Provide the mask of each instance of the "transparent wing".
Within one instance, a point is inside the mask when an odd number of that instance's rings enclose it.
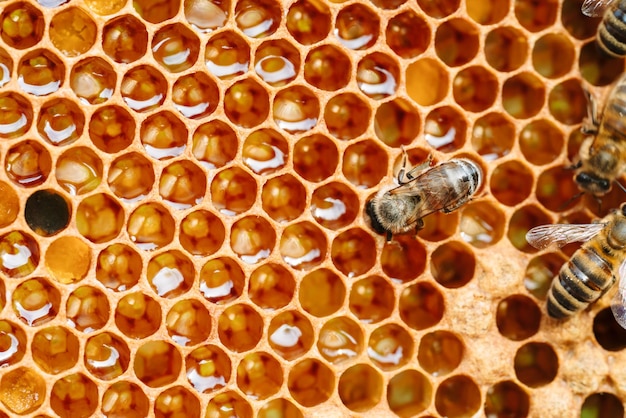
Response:
[[[589,17],[601,17],[608,8],[613,2],[615,0],[584,0],[581,9],[583,14]]]
[[[606,223],[594,223],[592,224],[554,224],[538,226],[531,229],[526,235],[527,242],[534,247],[538,249],[543,249],[553,244],[559,247],[561,247],[569,243],[578,242],[584,242],[589,240],[601,231],[606,225]]]
[[[613,298],[611,302],[611,309],[615,318],[617,322],[621,327],[626,329],[626,261],[623,261],[618,270],[618,289]]]

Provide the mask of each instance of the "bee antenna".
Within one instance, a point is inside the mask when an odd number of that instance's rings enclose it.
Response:
[[[579,160],[579,161],[571,165],[564,167],[565,170],[575,170],[581,167],[582,165],[582,161]]]
[[[576,194],[569,199],[558,208],[558,211],[562,211],[563,210],[573,202],[583,196],[585,192],[584,191],[580,191],[582,192]]]
[[[619,181],[615,181],[615,182],[619,187],[620,189],[626,193],[626,189]]]

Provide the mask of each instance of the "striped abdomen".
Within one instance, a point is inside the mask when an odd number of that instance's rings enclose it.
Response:
[[[598,253],[600,249],[596,238],[593,242],[589,242],[582,246],[561,269],[558,276],[553,281],[548,294],[547,309],[550,316],[554,318],[566,318],[583,309],[601,297],[611,286],[616,280],[613,263],[609,258]]]
[[[626,0],[617,0],[604,15],[604,17],[599,26],[597,36],[597,42],[601,49],[607,54],[611,56],[621,57],[626,56]]]

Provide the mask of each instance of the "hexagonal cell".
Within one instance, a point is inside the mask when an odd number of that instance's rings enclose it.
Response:
[[[532,228],[540,225],[552,223],[550,218],[545,212],[534,205],[527,205],[517,210],[512,216],[509,222],[509,226],[507,236],[514,247],[521,251],[529,253],[533,253],[537,251],[536,249],[528,244],[526,238],[526,233]]]
[[[265,218],[258,216],[248,216],[240,219],[232,225],[230,236],[230,246],[234,253],[246,264],[254,264],[270,256],[276,242],[276,233],[274,228]]]
[[[597,418],[604,416],[614,416],[616,417],[624,415],[624,406],[621,399],[614,394],[605,392],[601,392],[597,393],[594,393],[586,397],[581,407],[581,416]]]
[[[443,296],[439,290],[432,284],[426,281],[422,281],[414,284],[404,289],[399,296],[399,304],[398,308],[402,321],[411,328],[418,330],[426,329],[435,325],[443,318],[445,308]]]
[[[174,114],[168,111],[163,111],[150,116],[142,122],[140,130],[140,140],[145,149],[147,154],[151,157],[158,160],[164,160],[176,157],[182,154],[186,148],[188,131],[184,123]]]
[[[174,220],[167,208],[155,202],[139,205],[129,216],[126,229],[130,239],[141,249],[146,250],[156,250],[170,243],[173,239],[176,228]]]
[[[159,183],[159,194],[164,201],[170,206],[175,209],[187,209],[201,203],[206,191],[206,176],[203,170],[190,161],[177,161],[165,167],[161,173]]]
[[[407,94],[418,104],[424,106],[429,106],[434,105],[442,101],[448,93],[449,81],[449,76],[447,70],[436,60],[429,58],[424,58],[416,61],[407,66],[405,75]]]
[[[367,353],[370,360],[383,371],[393,370],[399,368],[408,363],[413,355],[414,344],[413,337],[408,331],[401,326],[392,323],[383,325],[375,329],[370,335],[368,344]]]
[[[126,72],[123,77],[120,88],[120,92],[124,101],[130,109],[136,112],[147,112],[161,107],[165,100],[168,88],[167,81],[160,71],[148,65],[140,65]]]
[[[352,64],[347,55],[340,49],[331,45],[321,45],[310,50],[304,61],[304,77],[307,83],[320,89],[333,92],[344,87],[350,81]]]
[[[221,213],[231,216],[245,212],[251,208],[256,198],[257,187],[256,182],[252,176],[240,168],[236,167],[231,167],[217,173],[213,179],[211,185],[211,199],[213,204]]]
[[[141,292],[135,292],[127,295],[120,299],[115,310],[115,323],[118,329],[128,337],[135,339],[142,339],[154,334],[161,325],[162,314],[160,304],[153,299]]]
[[[213,213],[205,210],[198,210],[188,214],[180,223],[179,234],[178,240],[183,248],[192,255],[204,257],[211,255],[221,248],[225,238],[225,228],[219,217]]]
[[[9,179],[16,185],[22,187],[32,187],[37,186],[45,182],[50,174],[52,163],[51,157],[49,152],[39,141],[31,140],[27,140],[16,144],[9,148],[6,154],[4,165],[5,171]]]
[[[178,78],[172,87],[172,100],[176,109],[185,117],[192,119],[197,119],[205,117],[213,113],[217,106],[220,96],[219,90],[214,80],[206,74],[202,72],[195,72]]]
[[[211,315],[206,307],[200,302],[194,299],[178,300],[170,309],[165,319],[166,328],[169,336],[180,346],[191,346],[196,345],[208,339],[211,333],[212,325],[212,320]]]
[[[152,289],[158,296],[165,298],[174,299],[184,294],[192,287],[195,277],[195,269],[192,261],[180,251],[176,250],[169,250],[154,256],[149,261],[145,275],[145,278]]]
[[[555,86],[550,92],[548,98],[548,108],[552,116],[559,122],[569,125],[575,125],[581,123],[587,115],[587,100],[579,79],[569,79]]]
[[[493,170],[490,181],[490,189],[492,194],[499,202],[509,206],[514,206],[522,202],[530,195],[533,185],[533,175],[529,168],[524,164],[513,160],[502,163]]]
[[[584,40],[596,35],[599,23],[602,21],[602,16],[592,18],[585,15],[581,12],[581,3],[574,0],[567,0],[563,2],[561,10],[561,23],[568,33],[575,39]]]
[[[459,214],[455,212],[447,214],[442,212],[436,212],[424,218],[423,217],[424,226],[416,233],[419,237],[427,241],[436,242],[444,240],[455,234],[459,225]],[[393,240],[397,240],[396,236]]]
[[[27,276],[33,272],[37,268],[40,258],[40,252],[38,242],[30,235],[18,230],[6,233],[0,236],[0,272],[11,278],[19,278]]]
[[[178,73],[186,70],[193,66],[198,58],[200,47],[200,40],[193,32],[184,25],[179,22],[164,26],[157,30],[152,39],[151,48],[155,61],[168,71],[172,73]]]
[[[358,324],[348,317],[343,316],[333,318],[326,322],[324,324],[319,332],[319,336],[317,340],[317,347],[321,355],[329,362],[333,364],[340,364],[355,358],[360,355],[364,347],[364,338],[362,329]]]
[[[41,11],[29,3],[23,2],[15,2],[5,7],[0,17],[1,27],[0,35],[5,44],[9,46],[20,50],[29,48],[39,43],[42,39],[45,27],[45,21]]]
[[[413,58],[423,53],[429,45],[431,40],[431,34],[430,27],[423,18],[417,15],[412,9],[398,14],[390,19],[385,30],[385,39],[387,44],[393,51],[399,57],[408,59]]]
[[[55,173],[56,180],[59,185],[73,196],[89,193],[99,186],[102,180],[103,165],[101,159],[94,151],[87,147],[74,147],[67,150],[57,158]]]
[[[250,274],[248,291],[248,295],[255,304],[263,309],[276,310],[286,306],[292,300],[295,290],[295,281],[291,273],[285,268],[279,264],[269,263],[259,267]]]
[[[159,2],[155,3],[150,0],[137,0],[133,2],[133,6],[138,15],[149,23],[156,24],[163,22],[174,17],[180,9],[180,0],[175,0],[164,2]]]
[[[42,376],[34,370],[27,367],[20,367],[4,373],[0,382],[0,400],[4,406],[12,412],[21,415],[36,411],[46,400],[46,382]]]
[[[180,373],[182,366],[182,357],[178,349],[173,345],[165,341],[158,340],[146,342],[140,345],[137,349],[132,367],[135,375],[142,383],[152,388],[157,388],[165,386],[176,381]]]
[[[102,58],[96,57],[91,57],[83,60],[74,65],[70,73],[70,87],[81,102],[94,105],[106,102],[113,94],[115,89],[117,77],[115,72],[110,64]]]
[[[303,45],[311,45],[325,39],[329,34],[331,27],[331,12],[325,4],[312,0],[298,0],[290,6],[286,16],[286,27],[292,37],[298,42]]]
[[[558,78],[568,73],[574,64],[575,56],[575,50],[573,45],[567,36],[560,34],[550,33],[543,36],[536,41],[533,47],[532,54],[533,68],[541,75],[548,78]]]
[[[28,351],[26,334],[20,326],[12,322],[4,320],[0,320],[0,353],[2,353],[0,360],[0,367],[8,367],[20,362]],[[43,349],[44,342],[40,342],[42,346],[37,345],[34,340],[31,346],[32,357],[37,361],[38,350]],[[68,347],[68,352],[63,354],[70,356],[72,347]],[[4,307],[4,300],[0,307]],[[5,290],[3,285],[3,292]],[[35,335],[34,339],[38,337]],[[78,347],[76,345],[76,352]]]
[[[463,240],[476,248],[486,248],[498,242],[502,237],[504,233],[505,216],[501,209],[488,202],[471,202],[465,205],[461,211],[461,217],[459,229],[460,234]]]
[[[311,323],[307,317],[295,310],[285,311],[277,315],[271,320],[268,330],[268,338],[270,347],[278,354],[286,360],[290,361],[300,357],[307,353],[313,344],[314,340],[314,331]]]
[[[524,127],[520,134],[519,140],[520,148],[526,160],[533,164],[542,165],[550,163],[557,159],[561,153],[564,143],[564,135],[558,127],[548,119],[540,119],[531,122]]]
[[[461,148],[465,143],[467,127],[467,123],[464,116],[454,107],[446,106],[432,110],[426,117],[424,129],[424,136],[429,145],[435,149],[444,152],[450,152]]]
[[[149,413],[150,402],[140,386],[134,383],[123,381],[118,381],[107,388],[102,397],[101,410],[104,415],[109,416],[131,416],[135,415],[142,416],[147,416]]]
[[[332,369],[322,362],[316,359],[311,359],[307,358],[295,364],[290,368],[289,373],[287,386],[290,394],[296,402],[305,407],[312,407],[321,404],[330,398],[334,391],[335,387],[335,374]]]
[[[314,218],[320,225],[333,230],[338,230],[352,223],[358,214],[359,202],[358,197],[352,189],[343,183],[337,182],[330,182],[314,190],[311,200],[310,209]]]
[[[270,103],[268,94],[265,88],[259,84],[252,78],[237,81],[225,92],[224,101],[224,111],[229,120],[236,125],[245,128],[252,128],[264,122],[269,114]]]
[[[463,359],[465,349],[462,339],[454,333],[443,330],[439,330],[424,335],[420,340],[417,357],[420,365],[423,369],[435,377],[445,375],[456,369],[460,364]]]
[[[281,364],[273,357],[269,354],[264,352],[255,352],[246,355],[240,362],[237,368],[237,385],[244,394],[255,400],[263,400],[277,393],[281,388],[283,381],[283,372]]]
[[[181,416],[190,417],[200,417],[201,406],[200,402],[196,396],[186,388],[182,386],[174,386],[160,393],[156,399],[154,409],[156,417]]]
[[[275,95],[272,107],[272,117],[277,126],[286,131],[293,134],[310,130],[316,126],[320,113],[320,107],[319,100],[315,94],[307,88],[302,86],[293,86],[280,91]]]
[[[393,281],[397,283],[404,283],[412,281],[424,272],[426,265],[426,249],[418,240],[408,235],[394,237],[394,241],[386,242],[382,250],[380,258],[380,264],[384,273]]]
[[[13,223],[17,217],[20,210],[20,204],[18,196],[14,188],[4,181],[0,181],[0,195],[4,196],[0,201],[0,228],[3,228]]]
[[[398,83],[400,79],[400,70],[397,62],[392,58],[385,54],[377,52],[368,55],[359,61],[356,74],[357,84],[360,90],[369,97],[375,99],[383,99],[396,93]]]
[[[476,22],[482,25],[491,25],[499,22],[507,16],[510,6],[509,0],[501,0],[486,3],[479,0],[468,0],[466,3],[467,14]]]
[[[251,350],[257,345],[261,338],[263,333],[263,319],[257,311],[248,305],[242,304],[235,304],[230,306],[221,313],[218,320],[218,331],[219,339],[225,347],[234,352],[243,352]]]
[[[281,39],[265,42],[258,47],[255,53],[255,63],[254,67],[255,71],[263,81],[274,87],[280,87],[289,83],[295,79],[300,70],[300,64],[301,60],[299,51],[287,41]]]
[[[441,245],[432,253],[430,263],[430,270],[432,275],[437,282],[446,288],[453,289],[465,286],[474,276],[476,261],[475,255],[471,249],[465,245],[454,241],[450,241]]]
[[[33,108],[28,99],[12,91],[0,93],[0,138],[7,139],[17,138],[23,135],[29,130],[33,120]]]
[[[580,192],[573,178],[571,171],[562,166],[556,166],[541,173],[538,178],[536,188],[536,192],[537,198],[542,205],[549,210],[556,212],[561,212],[571,208],[577,203],[571,199]]]
[[[603,53],[594,40],[585,44],[581,49],[578,61],[578,68],[583,79],[595,86],[605,86],[614,82],[624,73],[625,65],[623,58],[619,57],[612,57],[605,53]]]
[[[116,62],[128,64],[137,60],[144,56],[146,52],[148,43],[148,34],[145,25],[138,19],[132,15],[123,15],[108,21],[103,28],[102,39],[102,46],[104,53]]]
[[[559,360],[552,346],[547,343],[539,342],[529,342],[520,347],[515,354],[514,365],[515,373],[520,382],[532,388],[540,387],[548,384],[553,381],[557,374],[559,365]]]
[[[377,14],[366,6],[358,3],[346,7],[340,10],[336,17],[334,33],[341,45],[349,49],[356,50],[363,50],[371,47],[376,43],[380,30],[380,21]],[[354,24],[358,21],[358,25]]]
[[[257,417],[260,418],[286,417],[299,418],[303,418],[304,416],[300,409],[296,406],[290,401],[286,399],[282,398],[277,398],[268,402],[259,409]]]
[[[66,315],[67,325],[82,332],[89,333],[102,328],[107,323],[110,316],[110,308],[108,300],[105,294],[100,290],[94,287],[88,286],[81,286],[74,290],[68,297],[66,304]]]
[[[339,158],[339,153],[337,147],[334,142],[325,136],[318,134],[315,134],[301,139],[294,145],[293,160],[294,170],[302,177],[306,180],[313,182],[320,182],[335,173]]]
[[[338,394],[343,404],[352,411],[359,412],[365,412],[369,410],[379,403],[383,392],[383,379],[380,373],[371,366],[366,364],[357,364],[344,371],[339,379],[338,386]]]
[[[199,276],[199,290],[208,301],[218,304],[225,304],[234,300],[242,295],[245,279],[244,272],[235,260],[225,257],[220,257],[206,262],[201,269]]]
[[[49,322],[55,318],[60,309],[61,295],[58,289],[45,279],[41,278],[34,278],[22,282],[16,287],[12,294],[12,306],[15,314],[21,321],[30,326],[38,326]]]
[[[227,21],[231,6],[230,0],[223,1],[201,0],[184,0],[184,15],[187,22],[191,25],[193,29],[202,33],[209,33],[217,29],[224,27]]]
[[[221,79],[228,79],[246,73],[248,69],[250,61],[250,46],[241,36],[234,32],[227,30],[218,33],[210,38],[205,48],[205,64],[209,72]]]
[[[77,7],[69,7],[53,16],[50,22],[49,32],[49,36],[52,43],[61,53],[67,57],[75,57],[84,54],[95,44],[96,38],[97,28],[96,24],[90,16],[81,9]]]
[[[368,128],[371,115],[371,110],[367,103],[358,96],[352,93],[346,93],[333,96],[326,104],[324,112],[324,119],[329,133],[339,140],[348,140],[353,139],[363,134]]]
[[[529,393],[512,380],[509,380],[499,382],[492,386],[487,390],[484,411],[487,416],[519,418],[528,416],[530,405]]]
[[[348,277],[356,277],[364,274],[372,268],[376,260],[376,243],[372,236],[359,228],[353,228],[339,234],[332,242],[331,255],[334,266],[341,272]]]
[[[45,254],[45,265],[52,278],[58,282],[64,284],[74,283],[84,279],[87,275],[91,262],[91,248],[82,240],[74,236],[63,236],[54,240],[49,246]]]
[[[289,149],[287,142],[284,137],[272,129],[259,129],[250,134],[246,139],[243,145],[242,158],[244,164],[257,174],[270,174],[279,170],[285,166]]]
[[[91,117],[89,124],[89,136],[93,144],[99,149],[107,153],[115,153],[127,148],[132,144],[135,134],[135,122],[131,115],[124,108],[117,106],[106,106],[97,109]]]
[[[387,102],[380,105],[376,111],[374,119],[374,127],[377,138],[390,147],[398,147],[411,143],[418,134],[420,130],[420,117],[418,112],[413,106],[403,99],[394,99],[393,101]],[[433,128],[434,132],[437,129]]]
[[[346,288],[341,278],[331,270],[323,268],[314,271],[306,275],[300,283],[298,295],[301,307],[310,314],[317,317],[322,317],[331,315],[342,307],[346,296]]]
[[[81,137],[85,123],[85,116],[82,110],[71,100],[63,98],[57,98],[44,103],[40,109],[37,124],[37,131],[41,137],[49,143],[56,146],[63,146],[71,144]]]
[[[252,408],[249,403],[236,392],[232,391],[225,391],[213,397],[209,402],[206,409],[206,416],[213,417],[225,418],[229,416],[229,414],[235,414],[235,416],[243,418],[252,418],[253,416]]]
[[[34,336],[31,345],[31,350],[34,362],[45,372],[51,374],[58,374],[74,367],[78,360],[80,347],[78,338],[67,328],[60,326],[54,326],[38,330]]]
[[[46,237],[55,235],[67,227],[69,223],[71,215],[71,208],[65,196],[51,189],[39,190],[33,193],[27,198],[24,210],[24,218],[29,227],[38,235]]]
[[[284,230],[280,240],[280,255],[287,264],[296,269],[301,270],[308,270],[318,265],[326,258],[327,244],[327,239],[325,234],[312,223],[306,221],[288,225]]]
[[[394,289],[391,283],[379,276],[371,276],[357,281],[352,285],[349,298],[349,309],[357,318],[366,323],[375,323],[387,318],[391,315],[395,305],[395,298]]]
[[[376,186],[383,178],[387,173],[388,155],[377,143],[371,140],[365,140],[349,145],[343,153],[342,172],[345,178],[351,183],[358,188],[370,188]]]
[[[263,209],[271,218],[278,222],[282,222],[294,220],[302,214],[305,208],[306,200],[306,191],[302,183],[290,174],[276,177],[269,180],[264,184],[261,196]]]
[[[479,45],[479,31],[477,27],[463,18],[454,18],[444,22],[437,27],[434,41],[436,54],[444,63],[450,67],[456,67],[467,63],[475,57],[478,51]]]
[[[23,56],[17,66],[18,84],[23,91],[35,96],[44,96],[56,92],[61,86],[65,78],[65,65],[55,54],[46,49],[38,49],[30,52]]]
[[[502,90],[502,105],[505,111],[513,117],[517,119],[525,119],[534,116],[540,111],[543,106],[545,98],[545,85],[535,76],[529,72],[524,72],[516,75],[510,78],[505,81]]]
[[[279,3],[272,0],[242,0],[237,2],[234,12],[234,19],[237,26],[245,35],[251,38],[263,38],[272,35],[278,28],[281,22],[282,11]]]
[[[596,314],[593,321],[593,333],[596,340],[601,347],[606,350],[611,352],[623,350],[626,346],[626,331],[615,319],[611,307],[607,307]]]
[[[486,35],[484,48],[485,58],[489,65],[497,71],[508,72],[516,70],[526,62],[528,51],[528,44],[526,36],[517,28],[508,26],[495,28]]]
[[[520,341],[531,337],[538,332],[541,318],[541,311],[535,302],[529,297],[522,295],[512,295],[500,301],[496,311],[496,324],[501,335],[513,341]]]
[[[492,106],[498,94],[498,81],[492,72],[481,66],[470,66],[460,71],[452,82],[454,101],[466,110],[472,112],[480,112],[485,110]]]
[[[532,259],[527,265],[524,278],[524,286],[532,295],[541,300],[545,300],[553,278],[557,275],[560,269],[567,260],[561,253],[546,253]]]
[[[95,243],[101,243],[109,241],[118,236],[124,224],[124,211],[120,204],[112,197],[103,193],[99,193],[90,196],[82,200],[79,205],[76,212],[76,226],[79,233],[88,240]]]
[[[220,348],[214,345],[204,345],[197,348],[187,355],[185,362],[186,375],[189,382],[199,393],[210,393],[223,387],[230,381],[231,373],[231,361],[228,355]]]
[[[108,332],[104,332],[89,338],[85,344],[84,359],[84,363],[87,370],[95,377],[104,380],[111,380],[123,374],[128,368],[130,357],[130,350],[124,339],[114,334]]]
[[[387,402],[391,410],[397,415],[403,418],[415,416],[426,409],[432,403],[432,386],[428,378],[417,370],[407,369],[393,376],[389,381],[387,385]]]
[[[98,405],[98,385],[81,373],[75,373],[63,377],[57,380],[52,387],[50,397],[50,405],[56,414],[62,417],[78,416],[76,417],[90,416],[95,412]]]
[[[192,138],[192,147],[191,151],[193,155],[205,169],[211,169],[218,168],[223,166],[234,159],[237,153],[238,141],[237,137],[234,131],[230,126],[223,122],[218,120],[214,120],[199,126],[195,131]]]
[[[120,292],[131,288],[138,283],[142,270],[142,260],[139,254],[131,247],[123,244],[117,243],[104,248],[98,255],[95,273],[96,279],[108,289]]]
[[[132,152],[127,154],[121,155],[110,163],[107,181],[109,188],[117,197],[126,202],[131,202],[140,201],[148,195],[154,186],[155,178],[152,163],[140,153],[136,152]]]
[[[515,16],[522,27],[533,33],[538,32],[551,26],[555,23],[559,7],[559,4],[557,0],[542,1],[538,0],[519,0],[515,2]]]
[[[443,416],[460,418],[474,415],[479,409],[481,405],[481,394],[478,386],[471,377],[464,375],[458,375],[449,378],[440,383],[435,395],[435,406],[438,412]]]

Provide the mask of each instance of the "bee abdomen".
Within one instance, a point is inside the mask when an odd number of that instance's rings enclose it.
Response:
[[[606,14],[598,29],[597,41],[601,49],[608,54],[614,56],[626,56],[626,15],[622,1],[618,1],[618,3],[608,12]]]

